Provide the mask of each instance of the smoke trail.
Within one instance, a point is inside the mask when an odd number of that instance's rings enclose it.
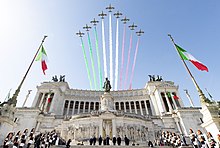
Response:
[[[101,88],[99,88],[101,91],[102,87],[102,83],[103,79],[102,78],[102,74],[100,62],[99,52],[98,43],[98,37],[96,27],[94,27],[95,36],[96,44],[96,51],[98,63],[99,79],[99,85],[100,83],[99,87]]]
[[[90,53],[91,62],[92,66],[93,76],[94,80],[95,90],[97,90],[97,85],[96,74],[94,64],[94,60],[92,50],[91,40],[89,34],[89,32],[87,32],[88,37],[88,41],[90,50],[89,54]]]
[[[134,58],[132,67],[132,71],[130,81],[129,89],[132,89],[132,82],[134,73],[134,69],[136,64],[136,59],[138,51],[139,43],[140,39],[139,37],[136,45],[136,48]]]
[[[105,37],[104,26],[104,19],[102,19],[102,35],[103,49],[103,55],[104,69],[104,74],[105,78],[109,77],[107,75],[107,68],[106,55],[105,41]]]
[[[122,89],[122,78],[124,63],[124,50],[125,42],[126,30],[126,26],[124,23],[123,36],[122,49],[122,57],[121,62],[120,75],[120,89]]]
[[[118,20],[117,18],[116,31],[116,50],[115,65],[115,90],[119,89],[118,88],[118,50],[119,44],[118,43],[119,37],[119,33],[118,28],[119,30],[118,25]]]
[[[112,46],[112,30],[111,15],[111,11],[109,14],[109,42],[110,56],[110,81],[112,84],[112,86],[114,86],[113,81],[113,53],[112,49],[113,51]]]
[[[87,73],[90,85],[90,89],[92,89],[92,84],[90,71],[88,66],[88,62],[85,50],[84,44],[82,39],[81,37],[81,41],[83,53],[86,66]]]
[[[128,73],[130,61],[130,54],[132,46],[132,32],[131,30],[130,41],[130,42],[128,54],[127,64],[126,71],[125,81],[124,84],[125,84],[124,87],[126,88],[128,76]]]

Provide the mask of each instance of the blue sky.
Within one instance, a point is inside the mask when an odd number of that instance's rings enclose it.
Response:
[[[175,82],[179,87],[180,96],[183,100],[186,106],[189,104],[183,89],[188,89],[191,96],[195,102],[196,106],[200,105],[198,94],[191,80],[173,46],[167,34],[170,33],[178,45],[182,47],[206,65],[209,69],[208,73],[197,70],[191,63],[187,63],[198,83],[203,91],[206,95],[205,88],[207,88],[215,100],[219,100],[218,85],[220,81],[219,77],[220,73],[219,58],[220,14],[220,2],[216,0],[211,1],[189,0],[184,1],[168,0],[170,1],[159,0],[155,1],[151,0],[131,0],[133,1],[117,0],[83,0],[65,1],[51,0],[45,1],[41,0],[35,1],[30,1],[26,0],[16,1],[9,0],[7,1],[0,1],[0,16],[1,20],[0,29],[0,48],[1,54],[0,63],[1,67],[0,100],[3,101],[7,95],[8,91],[12,89],[11,94],[13,94],[25,73],[44,35],[49,35],[45,41],[44,46],[47,52],[49,61],[48,68],[46,76],[43,75],[39,62],[34,63],[18,97],[18,106],[21,106],[29,89],[33,90],[26,105],[30,106],[34,98],[36,91],[36,86],[45,81],[51,81],[52,76],[57,75],[66,75],[66,80],[69,84],[71,88],[86,89],[90,89],[84,60],[80,40],[75,34],[78,30],[82,30],[83,26],[95,18],[101,21],[97,15],[102,11],[107,12],[105,9],[110,3],[115,7],[115,11],[118,10],[131,19],[129,25],[133,22],[138,25],[138,29],[143,29],[145,33],[140,39],[140,42],[133,81],[133,88],[143,88],[148,80],[148,74],[161,75],[166,80]],[[119,42],[119,50],[121,50],[123,25],[120,23]],[[97,27],[99,35],[99,48],[102,49],[101,38],[101,24],[99,23]],[[108,19],[105,19],[106,42],[108,43]],[[127,52],[130,33],[131,32],[127,30],[125,51]],[[86,35],[83,39],[86,45],[87,56],[90,62]],[[134,55],[134,47],[136,43],[137,37],[133,37],[132,58]],[[112,18],[113,34],[115,37],[115,28],[116,20]],[[94,44],[94,35],[91,31],[92,44]],[[113,46],[116,44],[113,36]],[[126,64],[127,58],[124,59]],[[95,55],[95,47],[93,53]],[[108,44],[106,48],[108,51]]]

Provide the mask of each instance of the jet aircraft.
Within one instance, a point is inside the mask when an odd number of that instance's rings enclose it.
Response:
[[[134,23],[128,27],[132,30],[133,30],[138,26],[134,24]]]
[[[85,34],[83,33],[79,30],[79,32],[75,34],[78,35],[80,37],[81,37]]]
[[[129,20],[131,19],[129,19],[125,17],[122,19],[121,20],[125,25]]]
[[[107,7],[106,8],[109,12],[113,12],[111,11],[115,8],[112,6],[111,6],[111,4]]]
[[[103,19],[105,18],[103,17],[108,15],[106,14],[102,11],[103,12],[97,15],[102,17],[100,18]]]
[[[140,35],[144,33],[145,32],[140,29],[140,31],[136,32],[137,36],[142,36]]]
[[[85,29],[87,30],[85,31],[90,31],[88,30],[92,28],[86,24],[86,26],[82,28]]]
[[[118,11],[116,11],[118,12],[113,14],[117,17],[115,18],[121,18],[119,17],[123,14],[121,13]]]
[[[95,27],[99,21],[95,20],[95,17],[94,20],[90,21],[90,23],[92,23]]]

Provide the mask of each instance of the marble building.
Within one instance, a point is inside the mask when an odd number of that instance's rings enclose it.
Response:
[[[8,110],[13,110],[13,116],[9,117],[11,122],[5,122],[9,119],[4,119],[4,115],[0,117],[1,122],[0,126],[1,134],[1,141],[9,131],[16,131],[27,128],[31,129],[35,128],[37,132],[51,131],[51,130],[56,129],[64,139],[73,139],[73,143],[77,143],[79,141],[85,141],[93,136],[100,137],[98,136],[106,137],[107,135],[111,137],[114,135],[124,137],[125,134],[130,140],[140,144],[145,144],[149,140],[159,139],[161,131],[166,130],[182,134],[187,136],[190,128],[204,130],[201,125],[203,116],[200,112],[201,107],[184,107],[184,105],[178,91],[178,87],[172,81],[148,81],[143,89],[122,90],[106,92],[102,91],[84,90],[74,89],[70,88],[67,82],[44,82],[39,86],[37,86],[37,92],[35,98],[31,107],[18,108],[4,107]]]

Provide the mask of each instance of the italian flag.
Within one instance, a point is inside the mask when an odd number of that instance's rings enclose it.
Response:
[[[176,44],[175,45],[180,55],[183,60],[188,60],[195,66],[200,70],[203,71],[207,71],[208,73],[208,68],[202,63],[199,61],[185,50]]]
[[[45,50],[43,46],[42,47],[39,52],[36,58],[36,61],[41,61],[41,64],[44,75],[45,75],[45,70],[47,70],[47,64],[46,63],[47,59],[47,55]]]

